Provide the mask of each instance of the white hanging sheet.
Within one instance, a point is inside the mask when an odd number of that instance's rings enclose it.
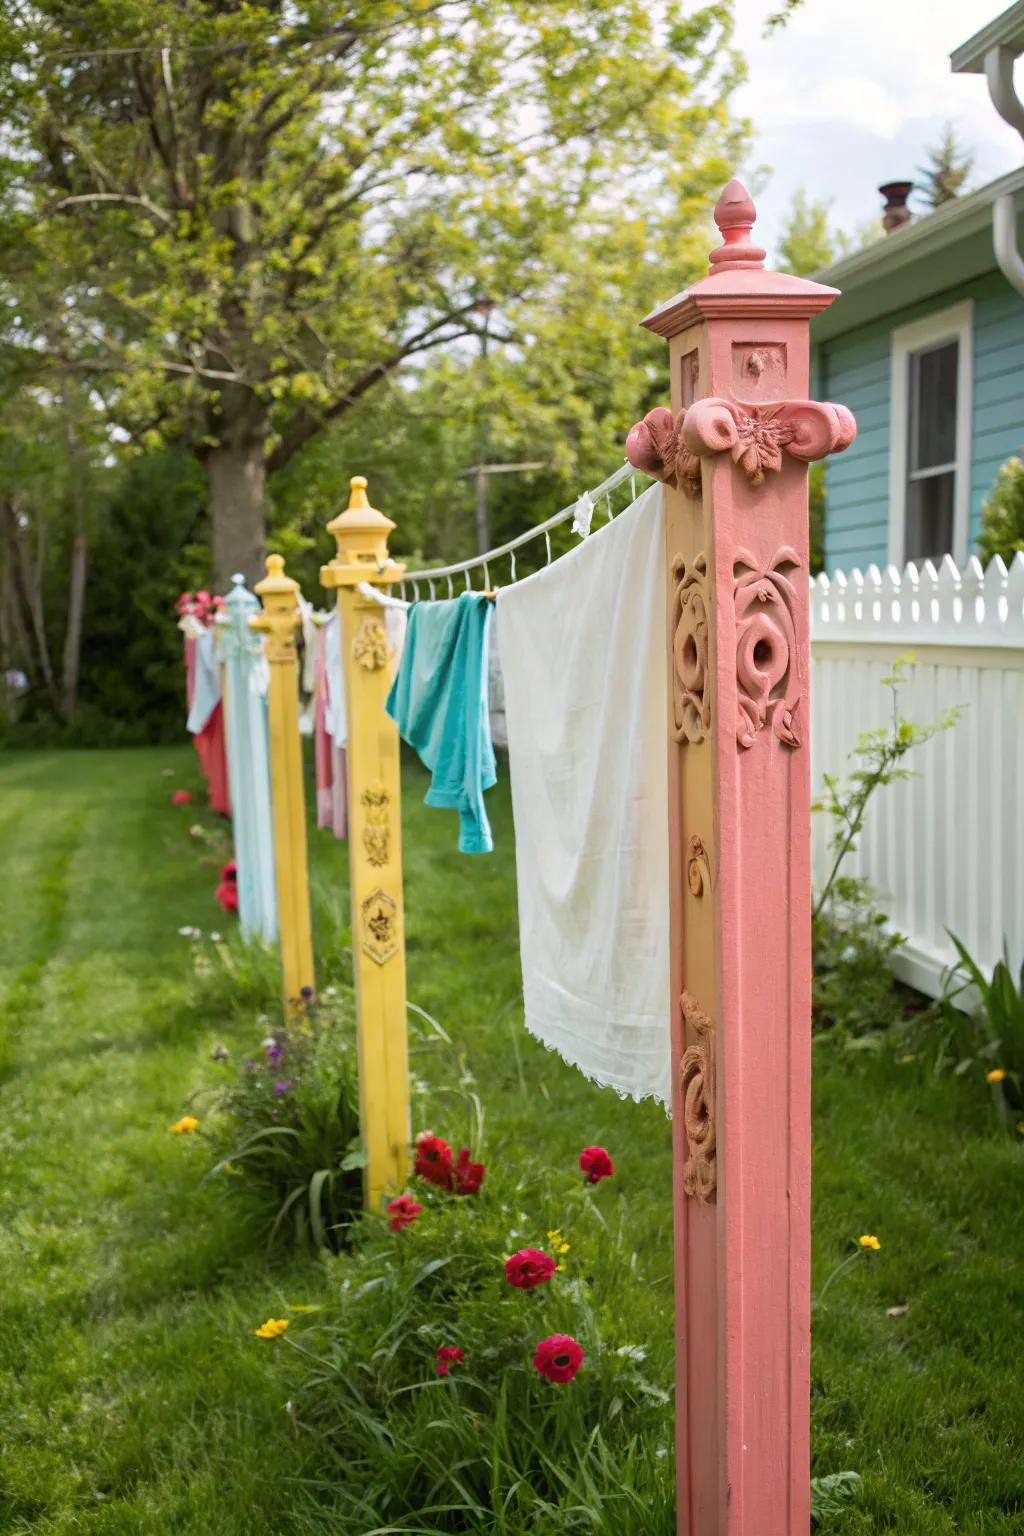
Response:
[[[497,594],[497,635],[504,681],[516,847],[521,956],[526,1024],[531,1033],[595,1081],[636,1099],[652,1096],[670,1105],[667,724],[667,669],[663,487],[655,484],[615,519],[551,566]]]

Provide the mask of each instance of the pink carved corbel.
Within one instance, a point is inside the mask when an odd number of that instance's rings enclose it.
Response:
[[[626,456],[633,465],[652,477],[672,486],[687,490],[693,496],[699,495],[700,487],[700,460],[684,442],[682,430],[686,412],[681,410],[676,417],[666,407],[656,407],[630,429],[626,441]]]
[[[848,447],[856,435],[856,424],[851,412],[844,406],[810,400],[769,404],[750,404],[712,396],[695,402],[685,413],[680,425],[684,447],[699,459],[728,451],[754,487],[763,484],[766,470],[780,471],[783,450],[803,461],[817,460]]]

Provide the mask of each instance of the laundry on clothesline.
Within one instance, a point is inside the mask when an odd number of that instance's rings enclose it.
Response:
[[[245,588],[242,578],[237,575],[216,628],[218,656],[223,667],[227,765],[232,811],[232,827],[239,919],[242,936],[273,943],[278,935],[268,738],[266,672],[263,637],[249,627],[249,618],[260,610],[259,599]]]
[[[496,627],[504,684],[516,850],[521,956],[526,1028],[596,1082],[637,1099],[649,1096],[670,1104],[668,859],[667,838],[666,667],[663,487],[656,485],[559,561],[498,593]]]
[[[483,793],[496,782],[495,760],[488,715],[488,642],[492,611],[491,601],[481,593],[464,592],[456,599],[410,605],[404,653],[385,706],[403,738],[415,749],[433,777],[425,799],[428,805],[456,809],[460,815],[459,851],[466,853],[491,852],[493,844]]]
[[[338,839],[347,836],[347,723],[341,655],[339,618],[335,611],[316,634],[314,739],[317,798],[317,826],[332,830]]]
[[[228,781],[219,659],[217,654],[214,628],[204,625],[192,639],[186,632],[185,652],[188,708],[187,730],[193,735],[201,769],[206,780],[211,808],[217,813],[230,816],[231,806]]]

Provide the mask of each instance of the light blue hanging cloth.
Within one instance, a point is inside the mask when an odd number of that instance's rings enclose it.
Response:
[[[414,748],[434,777],[424,801],[431,806],[458,809],[460,825],[459,850],[464,853],[489,853],[494,847],[482,794],[496,782],[495,759],[490,732],[488,698],[488,646],[493,604],[482,594],[466,592],[454,600],[414,603],[410,608],[403,656],[386,704],[387,713],[394,719],[403,738]]]
[[[233,589],[226,597],[223,616],[217,623],[218,647],[224,670],[224,698],[228,768],[241,933],[246,938],[256,937],[272,944],[278,937],[267,719],[266,672],[261,636],[249,627],[249,616],[261,610],[258,598],[245,588],[242,575],[233,576]]]

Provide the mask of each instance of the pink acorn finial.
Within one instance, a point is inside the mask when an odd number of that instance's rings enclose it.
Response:
[[[766,254],[764,249],[752,243],[748,237],[756,218],[756,208],[746,189],[738,179],[733,179],[725,187],[714,210],[714,219],[723,237],[723,245],[710,252],[712,272],[746,267],[763,268]]]

